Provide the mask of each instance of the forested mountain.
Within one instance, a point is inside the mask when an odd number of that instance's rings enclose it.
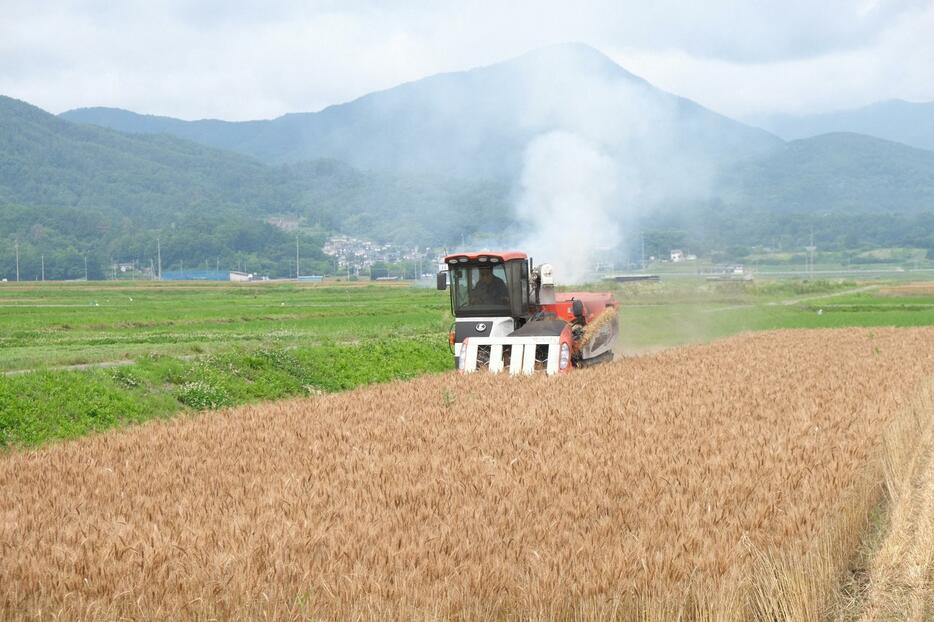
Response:
[[[102,128],[65,121],[23,102],[0,96],[0,199],[8,202],[106,211],[134,218],[142,225],[155,226],[179,216],[241,214],[274,211],[288,205],[292,198],[283,184],[283,174],[251,158],[206,147],[166,135],[129,135]]]
[[[284,277],[293,269],[294,237],[263,222],[272,215],[297,217],[315,231],[350,231],[359,235],[405,243],[453,239],[476,227],[477,219],[495,228],[508,221],[506,186],[486,182],[467,182],[426,176],[412,177],[364,174],[343,163],[325,160],[274,166],[240,155],[164,135],[134,135],[60,119],[24,102],[0,96],[0,278],[14,273],[14,241],[19,240],[22,264],[30,266],[27,278],[39,277],[40,256],[45,254],[47,278],[77,278],[84,275],[84,255],[90,254],[89,276],[100,276],[112,260],[148,262],[154,255],[156,238],[161,236],[164,266],[242,266]],[[320,250],[324,235],[305,235],[302,252],[308,271],[328,269]]]
[[[804,116],[778,115],[762,119],[761,126],[786,139],[800,139],[833,132],[854,132],[889,140],[924,149],[934,150],[934,102],[910,102],[902,100],[887,100],[856,109]]]
[[[457,245],[462,239],[520,240],[561,211],[573,215],[562,235],[578,227],[620,227],[624,243],[643,230],[672,232],[700,252],[755,246],[800,246],[813,228],[824,246],[907,245],[934,248],[934,152],[854,133],[835,133],[788,142],[703,109],[696,104],[658,90],[588,47],[559,45],[490,67],[427,78],[321,111],[254,123],[188,122],[99,109],[77,111],[56,117],[21,101],[0,97],[0,276],[11,276],[15,241],[34,278],[44,254],[49,278],[83,277],[83,258],[89,255],[89,277],[100,276],[112,260],[148,263],[160,238],[164,266],[240,267],[284,277],[292,272],[295,238],[265,222],[274,216],[302,223],[301,251],[310,272],[329,269],[320,247],[327,234],[337,232],[407,245]],[[70,120],[96,121],[125,131]]]
[[[320,158],[335,158],[365,170],[490,179],[512,179],[519,173],[527,144],[535,137],[553,130],[586,125],[586,133],[612,136],[620,133],[620,144],[637,137],[640,145],[672,143],[700,158],[718,161],[760,153],[781,143],[775,137],[712,112],[691,101],[660,90],[632,74],[595,49],[580,44],[566,44],[536,50],[512,60],[472,70],[436,75],[312,113],[288,114],[273,120],[229,123],[210,120],[187,122],[169,118],[138,115],[122,110],[94,108],[69,111],[61,116],[70,120],[101,125],[128,132],[171,134],[206,144],[231,149],[271,162],[292,162]]]
[[[0,274],[10,279],[15,272],[13,242],[19,240],[22,278],[38,278],[44,255],[47,278],[83,278],[85,255],[89,256],[88,276],[100,277],[113,260],[147,263],[155,254],[156,236],[162,236],[165,266],[194,265],[207,261],[214,267],[222,259],[228,267],[248,260],[256,270],[281,272],[294,254],[294,241],[281,231],[263,222],[256,216],[291,209],[297,192],[286,183],[292,177],[285,171],[272,169],[250,158],[166,136],[128,135],[98,127],[69,123],[26,103],[0,96],[0,262]],[[322,242],[309,240],[309,263]]]
[[[753,247],[761,245],[777,249],[802,249],[812,238],[821,249],[837,251],[893,246],[929,249],[934,257],[934,152],[858,134],[835,133],[790,142],[764,156],[748,159],[720,171],[714,194],[691,210],[679,205],[656,211],[644,222],[655,238],[675,247],[728,250],[727,256],[740,259]]]
[[[837,212],[914,213],[934,210],[934,152],[910,147],[899,143],[852,133],[831,133],[807,139],[792,141],[764,157],[748,160],[724,170],[722,196],[724,202],[779,213]]]

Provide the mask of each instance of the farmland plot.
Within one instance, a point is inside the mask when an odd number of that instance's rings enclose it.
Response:
[[[325,396],[254,406],[154,423],[27,452],[9,452],[0,462],[0,618],[171,619],[525,618],[668,619],[672,617],[813,619],[826,614],[872,510],[882,499],[885,481],[932,418],[925,406],[934,367],[934,329],[846,329],[760,333],[630,359],[556,378],[434,376]]]

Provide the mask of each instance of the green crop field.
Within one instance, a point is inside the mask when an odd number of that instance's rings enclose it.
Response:
[[[917,326],[934,324],[934,293],[926,295],[879,295],[884,284],[876,282],[771,280],[758,283],[709,283],[700,281],[682,282],[642,283],[621,288],[616,294],[623,304],[621,311],[622,351],[637,352],[652,348],[709,340],[745,331],[787,328],[828,328],[848,326]]]
[[[249,348],[272,343],[278,346],[307,346],[325,342],[352,342],[367,338],[433,336],[448,330],[443,315],[448,306],[444,297],[434,290],[349,284],[343,287],[285,284],[226,284],[127,282],[100,284],[3,285],[0,290],[0,369],[10,370],[116,361],[153,355],[186,356],[225,351],[238,347]]]
[[[7,284],[0,288],[0,428],[0,445],[33,445],[49,439],[67,438],[121,424],[180,412],[327,391],[447,369],[452,365],[445,335],[450,325],[446,295],[431,289],[384,285],[226,284],[125,282],[121,283]]]
[[[0,284],[0,446],[30,446],[148,419],[244,403],[347,389],[359,385],[449,370],[452,364],[446,337],[451,320],[446,292],[404,285],[339,283],[317,285],[286,283],[225,284],[128,282],[98,283]],[[709,283],[698,279],[592,287],[614,290],[622,305],[620,354],[628,354],[719,337],[747,330],[800,327],[921,325],[934,323],[934,290],[885,291],[881,283],[837,281],[765,281],[761,283]]]

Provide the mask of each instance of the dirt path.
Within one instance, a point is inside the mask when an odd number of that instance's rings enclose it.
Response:
[[[78,371],[92,369],[118,367],[132,365],[135,361],[127,359],[119,360],[58,366],[54,366],[45,368],[36,368],[22,369],[3,371],[0,375],[11,376],[22,375],[42,370],[55,371]]]
[[[710,313],[726,311],[759,306],[789,306],[809,301],[841,296],[863,292],[878,289],[880,285],[870,285],[861,287],[834,292],[794,297],[786,299],[764,303],[753,302],[714,308],[702,311]]]
[[[928,393],[928,399],[921,404],[922,432],[917,453],[909,465],[903,482],[895,486],[892,504],[890,529],[871,564],[866,605],[860,620],[866,622],[897,620],[913,621],[934,620],[934,401]]]
[[[67,365],[62,365],[8,370],[0,371],[0,376],[16,376],[41,371],[79,371],[93,369],[121,367],[135,364],[136,361],[129,359],[118,359],[116,360],[104,361]],[[345,346],[356,346],[366,340],[358,338],[336,340],[334,344]],[[200,354],[173,355],[176,360],[189,361],[193,360],[206,355]],[[410,338],[437,337],[436,333],[419,333],[407,336]],[[285,349],[295,349],[297,345],[285,346]]]
[[[767,306],[786,305],[793,305],[803,302],[841,296],[878,289],[879,285],[870,285],[857,288],[844,290],[838,292],[818,294],[800,297],[792,298],[780,301],[767,303]]]

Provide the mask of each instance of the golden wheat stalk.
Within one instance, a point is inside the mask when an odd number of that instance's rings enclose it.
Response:
[[[934,366],[934,329],[773,331],[624,360],[555,378],[448,374],[141,425],[36,450],[7,452],[0,460],[0,619],[539,619],[745,620],[757,617],[807,619],[825,614],[873,507],[881,501],[886,472],[907,473],[883,442],[908,411]]]
[[[608,307],[594,320],[588,323],[580,340],[577,345],[577,349],[582,349],[588,345],[604,327],[616,320],[618,316],[618,310],[614,307]]]

